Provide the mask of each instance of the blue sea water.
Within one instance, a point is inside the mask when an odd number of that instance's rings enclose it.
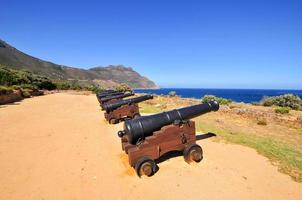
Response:
[[[210,89],[176,88],[161,88],[159,89],[135,89],[134,91],[138,93],[144,93],[162,95],[160,94],[167,95],[170,91],[174,91],[180,96],[186,98],[195,98],[199,99],[205,95],[214,95],[216,96],[225,98],[230,99],[237,102],[243,102],[248,103],[255,102],[259,102],[263,97],[268,96],[276,96],[284,94],[291,93],[297,95],[301,98],[302,98],[302,90],[280,90],[258,89]]]

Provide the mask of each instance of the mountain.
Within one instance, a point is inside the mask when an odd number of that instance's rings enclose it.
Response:
[[[57,64],[39,59],[32,56],[26,54],[13,47],[2,40],[0,40],[0,64],[8,66],[14,69],[26,69],[38,74],[44,75],[54,80],[76,80],[80,82],[87,83],[92,83],[107,87],[111,87],[120,83],[124,83],[128,84],[131,88],[157,88],[158,86],[152,81],[136,72],[132,68],[121,65],[110,65],[106,67],[95,67],[87,70],[85,69],[75,68]]]

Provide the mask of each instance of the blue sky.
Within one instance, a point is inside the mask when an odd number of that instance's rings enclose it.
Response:
[[[175,0],[99,1],[28,1],[1,0],[0,23],[0,37],[17,48],[31,55],[60,64],[77,67],[87,68],[112,64],[122,64],[133,67],[137,71],[153,80],[162,87],[227,88],[267,88],[302,89],[302,1],[298,0],[219,0],[179,1]]]

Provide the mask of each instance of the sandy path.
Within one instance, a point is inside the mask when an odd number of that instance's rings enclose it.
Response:
[[[208,139],[197,141],[204,148],[204,160],[198,164],[189,165],[184,162],[182,157],[175,157],[159,164],[160,168],[156,175],[150,178],[145,177],[140,179],[135,175],[133,169],[128,166],[127,158],[121,150],[120,142],[116,134],[122,125],[108,125],[104,120],[96,99],[93,95],[89,96],[64,94],[54,94],[25,100],[17,105],[1,106],[0,111],[0,200],[21,199],[57,199],[148,199],[273,199],[292,200],[302,199],[302,185],[291,180],[289,176],[279,173],[276,168],[269,163],[267,159],[257,154],[254,150],[241,146],[212,142]]]

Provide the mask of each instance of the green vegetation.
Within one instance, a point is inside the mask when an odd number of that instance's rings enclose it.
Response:
[[[292,109],[289,107],[277,107],[274,109],[276,113],[285,114],[290,113],[288,112]]]
[[[121,92],[125,92],[130,91],[131,93],[132,90],[127,84],[123,83],[119,84],[113,88],[116,88],[114,89]]]
[[[11,88],[3,86],[0,85],[0,95],[2,95],[11,94],[13,91]]]
[[[157,113],[162,112],[162,108],[160,107],[156,107],[153,105],[145,103],[141,103],[139,104],[140,106],[140,113]]]
[[[266,106],[274,106],[285,107],[289,107],[292,109],[297,110],[301,110],[302,108],[302,101],[297,95],[291,94],[285,94],[283,95],[271,97],[264,97],[261,101],[261,105]]]
[[[91,91],[96,94],[101,92],[105,90],[104,88],[97,86],[93,85],[87,88],[87,89]]]
[[[221,105],[226,105],[232,102],[232,101],[233,100],[224,98],[213,96],[215,95],[206,95],[202,98],[202,102],[216,101]]]
[[[217,136],[218,139],[222,139],[228,142],[247,146],[256,149],[258,153],[265,156],[265,157],[269,158],[272,163],[278,166],[279,170],[291,176],[295,181],[302,182],[302,151],[293,146],[281,141],[275,139],[270,136],[265,136],[261,137],[253,134],[246,133],[232,132],[223,128],[221,128],[216,125],[208,125],[204,123],[197,123],[197,130],[203,132],[214,132]]]
[[[51,90],[56,88],[56,87],[52,81],[46,77],[40,75],[34,74],[32,72],[25,70],[15,70],[2,66],[0,66],[0,85],[9,86],[15,86],[13,87],[19,86],[20,88],[33,89],[44,89]]]
[[[64,90],[87,90],[95,92],[103,91],[104,89],[98,86],[91,84],[81,84],[76,80],[58,80],[54,81],[44,76],[35,74],[27,70],[17,70],[11,69],[5,66],[0,65],[0,78],[1,94],[6,94],[5,91],[8,92],[13,90],[21,90],[23,97],[30,97],[30,93],[29,90],[51,90],[55,89]]]
[[[30,98],[31,96],[30,92],[28,91],[30,90],[22,90],[22,97],[26,98]]]
[[[258,102],[251,102],[251,105],[258,106],[261,104]]]

